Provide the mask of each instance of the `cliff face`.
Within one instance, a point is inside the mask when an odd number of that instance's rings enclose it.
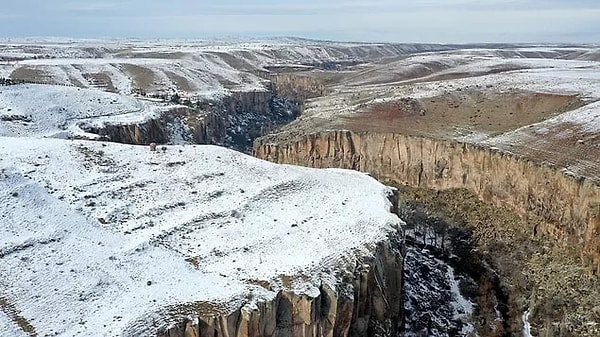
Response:
[[[217,103],[212,109],[213,113],[221,118],[225,126],[224,142],[220,144],[245,152],[251,152],[253,140],[267,133],[278,126],[289,123],[296,118],[299,113],[299,107],[295,102],[269,91],[258,91],[254,92],[237,92]]]
[[[521,158],[489,149],[467,144],[386,133],[332,131],[310,135],[289,144],[279,145],[260,140],[255,142],[254,153],[258,157],[280,163],[302,165],[321,168],[334,167],[358,170],[368,172],[379,179],[393,181],[411,186],[440,189],[466,188],[474,192],[485,201],[513,208],[523,215],[533,214],[542,218],[545,225],[532,229],[534,233],[548,232],[566,244],[582,246],[582,264],[600,273],[600,187],[589,180],[568,176],[555,168],[540,165]]]
[[[266,77],[271,81],[274,91],[280,95],[297,102],[302,102],[308,99],[325,95],[327,90],[323,82],[310,76],[305,76],[294,74],[277,74],[275,75],[267,75]]]
[[[293,120],[299,112],[299,107],[289,106],[288,102],[268,91],[257,91],[255,92],[235,92],[219,101],[202,102],[197,108],[193,108],[182,106],[172,108],[162,111],[158,117],[141,122],[128,124],[119,122],[109,123],[101,127],[80,125],[85,131],[103,136],[111,141],[130,144],[139,144],[180,142],[224,145],[235,149],[250,152],[253,140],[277,126]]]
[[[179,317],[174,318],[180,322],[158,335],[162,337],[197,337],[201,336],[222,337],[319,337],[323,336],[334,337],[396,336],[402,328],[403,316],[402,294],[404,247],[403,238],[400,234],[390,237],[388,242],[380,242],[374,250],[373,257],[366,258],[351,269],[347,270],[333,290],[329,285],[321,284],[319,295],[313,298],[306,295],[300,295],[288,290],[279,291],[277,295],[272,301],[259,303],[254,306],[245,306],[231,313],[220,313],[210,310],[205,313],[194,309],[184,318],[185,312],[178,310]]]
[[[225,126],[222,120],[213,114],[203,114],[196,110],[185,107],[176,107],[163,112],[161,116],[155,119],[150,119],[141,123],[123,124],[108,124],[100,128],[81,126],[85,131],[103,136],[109,140],[115,142],[129,144],[146,145],[152,143],[167,143],[175,139],[182,139],[193,143],[208,144],[223,143],[225,131]]]
[[[164,111],[158,117],[142,122],[127,124],[118,122],[108,123],[102,127],[81,125],[85,131],[103,136],[112,141],[121,143],[136,144],[183,142],[201,144],[211,144],[222,145],[244,152],[251,152],[253,141],[280,126],[293,121],[301,113],[302,103],[307,99],[325,94],[325,87],[321,82],[311,77],[288,74],[277,75],[265,75],[271,82],[270,91],[263,90],[234,92],[220,100],[199,102],[193,107],[178,106]]]

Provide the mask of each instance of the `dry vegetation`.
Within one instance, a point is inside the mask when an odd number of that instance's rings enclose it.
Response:
[[[0,311],[2,311],[9,316],[9,318],[21,328],[24,332],[30,336],[37,336],[36,330],[27,319],[25,319],[13,305],[4,297],[0,296]]]
[[[481,263],[491,268],[492,272],[484,272],[479,279],[479,288],[476,302],[478,306],[479,332],[481,336],[520,336],[522,331],[521,316],[524,311],[531,310],[532,335],[546,337],[553,336],[600,336],[600,294],[597,290],[600,286],[600,276],[587,273],[580,263],[581,247],[574,245],[566,247],[550,237],[539,233],[534,236],[533,229],[542,220],[534,217],[522,218],[509,209],[496,207],[481,201],[473,194],[465,190],[434,191],[400,186],[401,200],[410,201],[425,208],[431,216],[447,221],[451,227],[467,230],[476,246],[471,262],[473,266]],[[494,301],[490,297],[491,291],[495,292],[506,320],[503,326],[491,329],[489,324],[495,324],[490,309]],[[494,274],[498,275],[498,289],[494,289]]]
[[[431,136],[437,138],[447,138],[462,134],[466,135],[472,131],[493,135],[513,130],[523,126],[539,122],[562,113],[581,107],[584,103],[576,96],[539,93],[519,91],[507,93],[495,93],[469,89],[457,91],[439,96],[421,99],[405,98],[389,102],[374,104],[348,119],[346,124],[351,130],[362,131],[394,132],[410,135],[418,135]]]

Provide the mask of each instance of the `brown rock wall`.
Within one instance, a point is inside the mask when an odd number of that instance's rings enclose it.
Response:
[[[552,234],[565,244],[582,245],[582,264],[600,273],[600,187],[588,179],[566,175],[558,168],[544,165],[519,157],[492,149],[469,144],[389,133],[331,131],[308,135],[298,140],[286,143],[276,144],[259,139],[255,142],[254,154],[258,157],[275,162],[321,168],[330,167],[353,169],[371,173],[375,177],[384,181],[393,181],[411,186],[441,189],[466,188],[475,192],[485,201],[513,208],[524,216],[533,215],[539,216],[546,222],[539,228],[532,229],[534,233],[544,231]]]

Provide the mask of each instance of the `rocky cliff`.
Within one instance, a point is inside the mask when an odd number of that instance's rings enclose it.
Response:
[[[287,74],[267,74],[264,76],[271,81],[273,89],[276,92],[280,95],[297,102],[303,102],[308,99],[325,95],[327,91],[325,84],[321,81],[312,76],[293,74]]]
[[[337,337],[395,336],[402,330],[403,316],[402,286],[403,278],[403,261],[405,253],[403,235],[399,232],[395,235],[390,236],[388,241],[377,244],[372,257],[365,257],[336,276],[340,280],[332,287],[323,282],[319,289],[319,293],[315,298],[305,294],[298,294],[288,289],[280,290],[272,301],[248,304],[232,312],[209,310],[197,310],[196,306],[190,310],[177,309],[177,316],[173,319],[180,321],[158,336],[165,337],[196,337],[203,336],[226,337],[255,337],[259,336],[290,337],[318,337],[322,336]]]
[[[100,135],[111,141],[130,144],[169,143],[185,142],[187,143],[223,145],[244,152],[251,152],[253,141],[275,129],[296,119],[300,114],[304,100],[325,94],[326,89],[323,82],[310,76],[291,74],[277,74],[263,73],[262,76],[270,81],[269,89],[249,91],[235,91],[222,98],[202,100],[189,105],[163,109],[156,117],[140,122],[130,123],[118,121],[105,123],[100,126],[96,124],[89,125],[83,124],[79,126],[86,132]]]
[[[163,111],[159,117],[140,122],[132,123],[124,123],[120,122],[112,123],[109,122],[102,126],[93,126],[81,125],[81,128],[88,132],[100,135],[113,142],[129,144],[146,145],[152,143],[167,143],[179,139],[190,142],[204,144],[214,144],[223,142],[226,127],[221,119],[214,114],[208,113],[203,113],[195,109],[184,107],[175,107]]]
[[[550,233],[566,245],[576,245],[581,247],[581,262],[592,271],[600,272],[600,189],[596,182],[580,177],[570,176],[556,168],[543,165],[498,150],[452,141],[446,141],[388,133],[336,131],[312,134],[287,144],[274,144],[262,138],[255,142],[254,153],[258,157],[279,163],[294,164],[315,167],[336,167],[366,171],[383,181],[393,181],[411,186],[428,187],[437,189],[466,188],[474,192],[485,201],[513,208],[526,217],[532,215],[541,217],[545,221],[537,228],[533,228],[532,233]]]
[[[198,102],[194,107],[181,106],[164,109],[156,117],[140,122],[129,123],[116,120],[112,122],[107,122],[100,126],[96,123],[89,125],[85,123],[79,126],[86,132],[100,135],[114,142],[130,144],[169,143],[178,143],[213,144],[222,145],[246,152],[251,150],[253,140],[278,126],[289,122],[296,118],[300,109],[299,104],[268,91],[252,91],[250,92],[236,92],[219,100],[214,100]]]

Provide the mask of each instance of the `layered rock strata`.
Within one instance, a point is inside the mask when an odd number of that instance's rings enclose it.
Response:
[[[395,336],[402,330],[403,318],[402,286],[403,278],[403,262],[405,251],[402,235],[399,231],[396,235],[390,235],[389,240],[378,244],[372,256],[359,259],[357,264],[340,273],[342,277],[333,287],[324,283],[320,285],[318,295],[314,297],[287,289],[280,290],[273,300],[245,306],[232,312],[213,312],[203,313],[196,311],[189,312],[189,316],[162,333],[160,337],[193,337],[204,336],[227,337],[246,337],[265,336],[286,337],[349,336]]]

